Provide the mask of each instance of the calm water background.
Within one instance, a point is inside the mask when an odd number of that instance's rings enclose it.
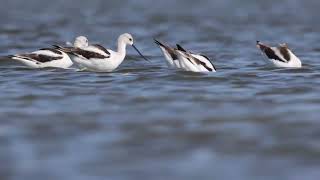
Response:
[[[107,180],[140,179],[162,180],[167,179],[228,179],[246,180],[251,179],[272,180],[317,180],[320,175],[320,35],[319,0],[270,0],[266,1],[246,0],[206,0],[200,1],[186,0],[136,1],[108,1],[98,0],[84,1],[2,0],[0,8],[0,55],[30,51],[53,44],[71,41],[78,35],[87,35],[92,42],[100,42],[107,47],[114,48],[116,39],[121,33],[129,32],[134,35],[137,45],[153,62],[145,64],[129,46],[129,56],[117,71],[109,73],[76,72],[72,70],[30,70],[18,64],[3,60],[0,65],[0,180],[29,179]],[[192,50],[206,54],[213,59],[219,73],[203,74],[180,72],[168,70],[159,49],[153,42],[154,37],[173,44],[177,42]],[[286,41],[303,61],[304,67],[298,70],[267,68],[255,46],[256,39],[274,44]]]

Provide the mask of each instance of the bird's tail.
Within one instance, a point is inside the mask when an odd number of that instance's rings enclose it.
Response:
[[[166,45],[156,39],[154,39],[154,42],[158,45],[162,47],[168,48]]]
[[[165,50],[170,51],[171,47],[170,47],[167,45],[156,39],[154,39],[154,42],[162,48],[167,49]]]
[[[168,51],[173,50],[171,47],[161,42],[156,39],[154,39],[154,42],[161,47],[167,50]]]

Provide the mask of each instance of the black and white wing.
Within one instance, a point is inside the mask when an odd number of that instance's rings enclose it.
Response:
[[[206,71],[213,72],[211,71],[216,71],[216,69],[215,67],[208,57],[204,55],[199,54],[195,54],[189,51],[188,51],[184,48],[181,45],[177,44],[177,50],[185,54],[185,56],[189,62],[196,66],[200,69],[204,69]]]
[[[291,56],[287,46],[282,45],[278,47],[271,47],[261,43],[262,42],[257,41],[257,46],[270,60],[279,61],[285,63],[289,62],[291,58]]]
[[[202,62],[200,62],[201,66],[202,66],[209,71],[215,71],[217,70],[213,63],[212,62],[207,56],[200,54],[196,55],[198,54],[193,54],[191,55],[197,59],[198,60]]]
[[[107,55],[111,56],[110,55],[111,53],[104,47],[102,45],[96,44],[94,44],[90,46],[92,46],[92,47],[97,49],[98,50],[99,50]]]
[[[31,53],[19,54],[14,55],[10,56],[10,58],[19,60],[23,60],[35,62],[37,64],[45,63],[57,60],[60,60],[64,58],[64,56],[62,52],[56,49],[49,48],[45,48]]]
[[[53,46],[60,50],[64,52],[75,56],[80,58],[89,60],[94,59],[105,59],[110,58],[110,53],[105,49],[101,47],[103,46],[92,46],[85,49],[72,47],[66,47],[56,46],[57,45]]]

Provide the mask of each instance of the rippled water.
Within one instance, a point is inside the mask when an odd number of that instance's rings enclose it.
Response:
[[[66,179],[70,180],[93,179],[121,180],[126,179],[191,179],[228,179],[246,180],[251,179],[272,180],[317,180],[320,174],[320,79],[319,10],[320,2],[316,0],[255,1],[251,0],[174,1],[164,0],[156,2],[144,0],[122,1],[71,1],[13,0],[0,3],[0,55],[24,52],[71,40],[78,35],[87,35],[92,42],[99,42],[113,49],[118,35],[127,31],[134,35],[137,45],[153,62],[148,64],[140,59],[131,48],[126,60],[117,71],[110,73],[77,72],[73,70],[57,70],[53,69],[31,70],[17,63],[1,60],[0,68],[0,179]],[[169,43],[180,43],[189,49],[206,54],[214,59],[218,72],[213,74],[201,74],[168,70],[161,52],[153,42],[154,37]],[[272,44],[286,42],[303,61],[303,69],[278,69],[266,67],[260,54],[255,47],[256,39]]]

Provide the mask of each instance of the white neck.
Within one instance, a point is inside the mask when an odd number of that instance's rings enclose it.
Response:
[[[126,43],[120,39],[118,39],[118,50],[115,55],[116,56],[113,60],[113,64],[116,68],[117,67],[124,61],[126,54]]]
[[[120,39],[118,39],[118,54],[121,56],[123,56],[123,59],[126,55],[126,46],[127,46],[125,42]]]

